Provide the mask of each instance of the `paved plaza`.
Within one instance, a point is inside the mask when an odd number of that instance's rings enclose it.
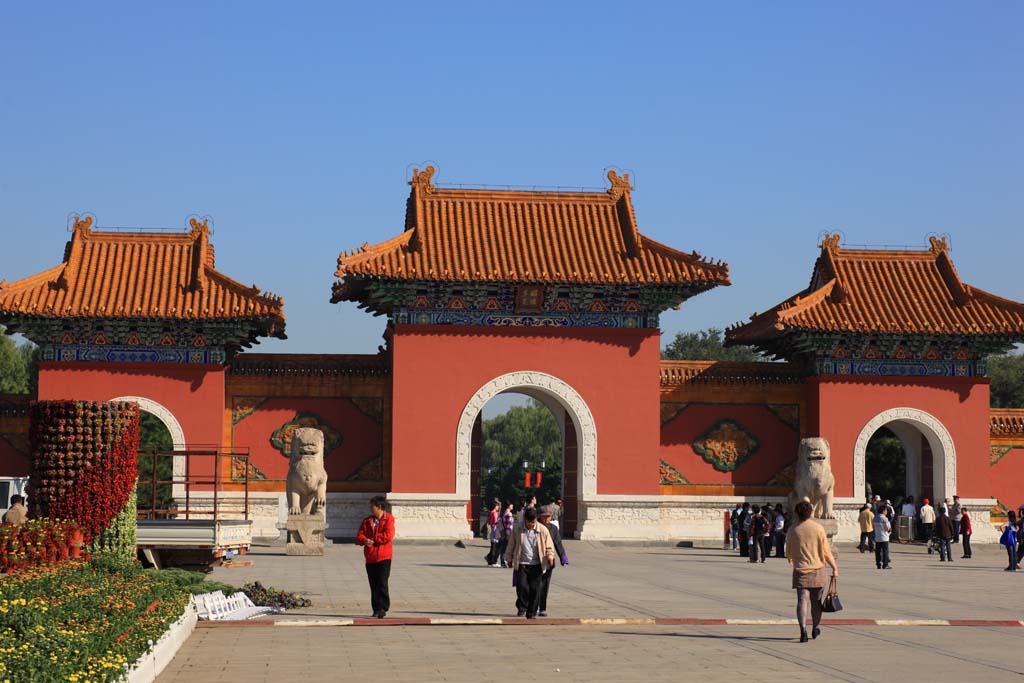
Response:
[[[719,548],[617,547],[572,541],[567,546],[572,565],[556,570],[549,607],[550,617],[624,621],[565,626],[543,620],[523,625],[274,626],[269,623],[199,627],[159,679],[160,683],[213,681],[236,677],[249,681],[308,680],[361,680],[380,675],[391,681],[464,681],[495,678],[550,676],[573,681],[749,680],[764,681],[916,681],[939,676],[974,681],[1003,680],[1024,674],[1023,627],[931,625],[936,621],[978,620],[1016,622],[1024,617],[1020,599],[1024,575],[1003,572],[1004,554],[999,546],[978,546],[973,559],[941,564],[921,546],[893,546],[893,571],[876,570],[871,556],[840,546],[841,592],[846,608],[837,618],[889,622],[893,625],[829,625],[818,642],[797,643],[788,564],[776,558],[755,566]],[[397,545],[391,583],[393,619],[480,619],[515,616],[510,572],[483,565],[484,543],[475,540],[462,549],[451,545]],[[251,567],[217,568],[210,578],[234,584],[255,580],[305,594],[314,606],[277,617],[290,623],[342,623],[370,615],[361,551],[354,545],[333,545],[322,558],[284,557],[282,548],[256,548]],[[726,624],[656,625],[663,619],[734,620]]]

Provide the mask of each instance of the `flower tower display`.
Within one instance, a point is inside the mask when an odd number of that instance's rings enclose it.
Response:
[[[93,552],[105,552],[130,560],[135,558],[136,486],[138,476],[139,414],[138,404],[122,402],[38,401],[32,404],[30,419],[31,456],[28,494],[31,513],[34,517],[73,520],[79,524]]]

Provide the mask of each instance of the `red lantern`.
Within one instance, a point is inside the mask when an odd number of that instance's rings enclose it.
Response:
[[[529,489],[530,487],[531,489],[531,473],[526,471],[525,476],[525,488]]]
[[[542,476],[543,472],[537,472],[536,475],[536,484],[537,488],[541,488]]]

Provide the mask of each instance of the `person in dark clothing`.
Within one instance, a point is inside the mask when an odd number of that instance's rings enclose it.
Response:
[[[750,527],[750,535],[751,541],[749,544],[750,548],[749,561],[754,563],[765,561],[764,554],[765,545],[764,540],[767,533],[769,522],[759,506],[755,506],[752,511]]]
[[[967,509],[962,507],[961,510],[962,517],[960,527],[960,532],[962,540],[963,554],[962,559],[971,559],[972,553],[970,541],[973,531],[970,517]]]
[[[566,566],[569,562],[562,541],[559,526],[553,522],[553,512],[549,506],[544,506],[539,510],[538,521],[546,527],[550,533],[555,552],[562,566]],[[541,580],[538,615],[542,617],[547,616],[547,600],[553,572],[556,565],[552,564],[544,573]]]
[[[1004,571],[1017,571],[1017,567],[1018,563],[1016,555],[1017,537],[1019,530],[1016,514],[1011,509],[1007,514],[1007,522],[1002,527],[1002,534],[1000,538],[1000,542],[1006,549],[1008,556],[1008,566]]]
[[[776,557],[781,558],[785,558],[785,537],[788,530],[786,516],[784,512],[782,503],[776,505],[775,509],[774,526],[776,549]]]
[[[751,515],[751,511],[750,504],[745,502],[742,506],[738,521],[739,535],[739,549],[741,557],[749,557],[750,551],[748,543],[749,537],[749,522]]]
[[[953,561],[951,553],[951,544],[954,532],[952,520],[949,515],[948,510],[944,505],[941,509],[936,522],[935,528],[939,541],[940,557],[940,561]]]
[[[394,517],[387,511],[388,504],[384,496],[374,496],[370,502],[371,515],[364,519],[357,534],[357,543],[363,547],[367,575],[371,593],[371,605],[374,618],[383,618],[390,608],[389,579],[392,557],[392,543],[395,533]]]

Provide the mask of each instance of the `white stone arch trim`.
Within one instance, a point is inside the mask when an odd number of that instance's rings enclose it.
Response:
[[[456,440],[456,497],[470,498],[471,444],[473,426],[485,404],[499,394],[518,390],[527,393],[542,393],[555,399],[570,415],[577,430],[578,440],[579,476],[578,489],[580,498],[596,495],[597,489],[597,433],[595,421],[587,404],[575,389],[565,382],[549,374],[536,371],[520,371],[503,374],[486,383],[470,398],[461,415],[458,426]]]
[[[114,401],[133,402],[139,405],[140,409],[154,416],[162,422],[168,430],[172,440],[172,450],[177,452],[186,450],[186,442],[184,432],[180,423],[170,410],[161,404],[151,399],[137,396],[122,396],[109,400]],[[176,481],[183,481],[185,476],[185,456],[174,455],[172,466],[172,479]],[[184,495],[184,484],[175,482],[172,486],[172,494],[175,498]]]
[[[185,450],[185,439],[184,432],[179,422],[170,410],[154,400],[137,396],[124,396],[110,399],[113,402],[133,402],[138,404],[141,410],[151,414],[159,419],[169,431],[172,441],[172,448],[176,451]]]
[[[866,494],[865,484],[866,470],[866,449],[871,436],[880,428],[892,422],[910,423],[919,428],[929,443],[934,457],[942,458],[944,492],[935,492],[935,498],[939,500],[953,495],[956,490],[956,456],[955,447],[952,437],[946,428],[937,418],[922,410],[906,407],[900,407],[883,411],[871,419],[860,431],[854,446],[853,463],[854,500],[863,500]]]

